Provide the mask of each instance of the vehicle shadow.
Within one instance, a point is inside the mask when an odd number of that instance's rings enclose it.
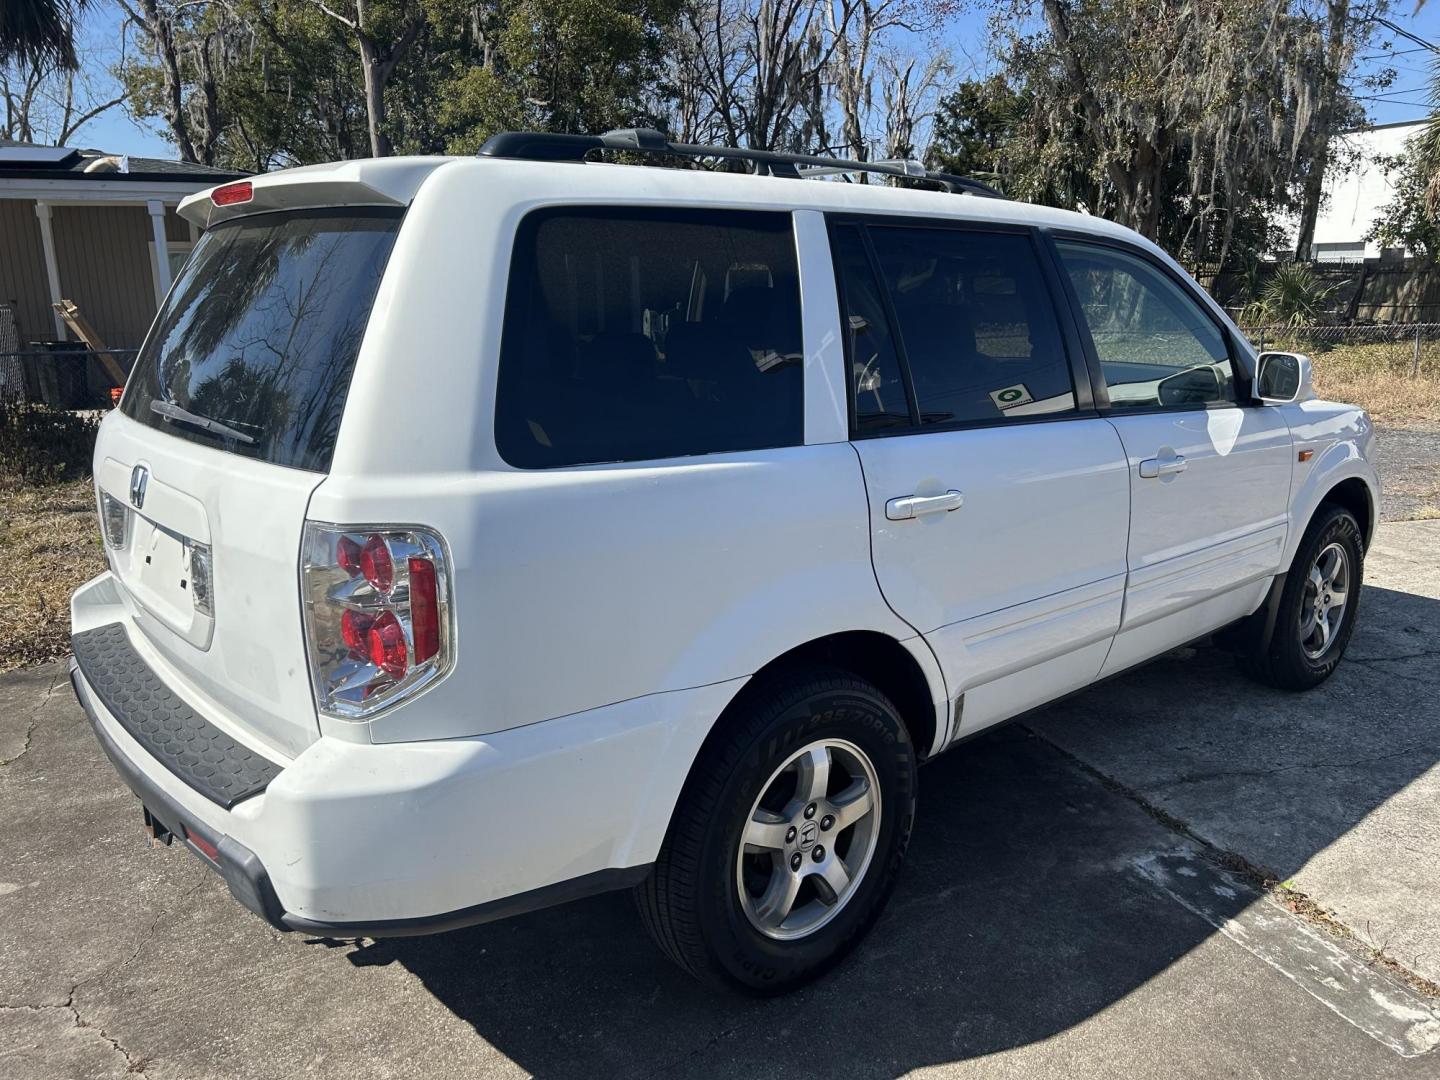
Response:
[[[1419,669],[1440,652],[1440,600],[1367,587],[1351,664],[1311,695],[1281,695],[1242,681],[1228,658],[1211,649],[1187,651],[1105,684],[940,758],[922,771],[920,809],[907,869],[886,913],[862,948],[820,983],[778,1000],[751,1000],[703,988],[667,963],[644,934],[627,895],[611,895],[439,937],[376,942],[351,954],[358,965],[399,963],[497,1050],[535,1075],[895,1075],[916,1067],[983,1056],[1045,1039],[1090,1019],[1166,969],[1213,934],[1212,925],[1163,895],[1135,870],[1136,861],[1184,843],[1178,835],[1049,741],[1068,725],[1084,732],[1083,758],[1109,739],[1144,743],[1160,767],[1163,747],[1209,724],[1215,755],[1233,769],[1260,760],[1251,801],[1233,809],[1236,820],[1253,817],[1279,836],[1267,857],[1278,874],[1300,865],[1440,759],[1436,697],[1415,701]],[[1403,736],[1411,752],[1393,755],[1338,791],[1314,784],[1288,789],[1283,809],[1265,800],[1266,779],[1325,754],[1358,761]],[[1213,798],[1232,798],[1235,789],[1217,784]],[[1238,913],[1254,894],[1227,900]]]

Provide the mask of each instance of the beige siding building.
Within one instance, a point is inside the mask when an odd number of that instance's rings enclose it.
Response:
[[[174,212],[183,196],[241,175],[199,165],[110,155],[91,150],[31,146],[0,141],[0,302],[13,309],[19,347],[72,338],[51,304],[61,299],[72,300],[107,346],[116,349],[138,348],[161,300],[197,238],[194,229]]]

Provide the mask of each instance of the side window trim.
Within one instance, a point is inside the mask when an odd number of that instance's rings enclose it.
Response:
[[[848,338],[844,344],[850,437],[855,440],[1087,419],[1099,414],[1087,349],[1088,337],[1077,328],[1068,285],[1044,234],[1047,230],[1023,224],[889,214],[841,213],[826,213],[828,227],[854,226],[860,235],[890,328],[910,412],[909,426],[857,432],[852,358]],[[896,317],[889,283],[884,275],[870,236],[870,227],[945,229],[967,232],[1026,236],[1047,289],[1047,295],[1059,332],[1077,408],[1067,412],[977,420],[961,420],[922,426],[903,332]],[[846,317],[846,299],[840,264],[835,262],[837,296],[842,320]]]
[[[1060,276],[1071,318],[1076,325],[1090,375],[1096,410],[1107,415],[1136,415],[1149,413],[1239,408],[1251,403],[1250,381],[1247,369],[1238,360],[1236,343],[1230,331],[1215,315],[1203,298],[1196,295],[1194,287],[1146,250],[1117,238],[1091,234],[1075,230],[1043,228],[1044,240],[1055,270]],[[1061,242],[1117,251],[1143,262],[1169,280],[1215,329],[1225,345],[1236,400],[1179,406],[1163,404],[1118,408],[1112,404],[1100,360],[1077,294],[1065,268],[1059,248]]]
[[[856,226],[888,326],[895,353],[910,416],[909,428],[900,430],[917,431],[921,429],[919,405],[904,339],[904,333],[897,316],[888,282],[885,277],[868,228],[863,222]]]

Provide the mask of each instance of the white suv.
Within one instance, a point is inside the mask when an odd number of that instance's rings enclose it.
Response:
[[[340,938],[437,932],[607,889],[635,886],[643,918],[666,953],[700,978],[766,993],[790,988],[836,962],[871,926],[896,880],[916,813],[916,766],[979,731],[1222,628],[1244,669],[1274,685],[1300,690],[1332,672],[1350,637],[1378,497],[1366,414],[1313,398],[1305,357],[1254,353],[1221,310],[1157,247],[1107,221],[1003,200],[972,181],[929,175],[951,192],[803,179],[818,159],[672,146],[650,131],[598,136],[501,135],[476,157],[373,160],[277,172],[189,197],[181,213],[206,232],[159,313],[119,407],[102,425],[93,465],[109,570],[75,593],[73,685],[157,837],[179,839],[222,874],[236,898],[275,927]],[[750,159],[757,175],[585,161],[597,148]]]

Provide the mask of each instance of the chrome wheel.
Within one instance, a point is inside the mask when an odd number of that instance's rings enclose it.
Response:
[[[1324,655],[1339,632],[1343,622],[1351,580],[1350,557],[1342,544],[1333,542],[1321,550],[1308,572],[1301,601],[1301,611],[1298,635],[1302,651],[1309,660],[1318,660]]]
[[[741,906],[752,925],[767,937],[790,941],[814,933],[836,916],[855,893],[873,857],[879,837],[881,798],[876,772],[867,755],[853,743],[835,738],[812,742],[789,757],[767,780],[747,819],[737,854],[735,879]]]

